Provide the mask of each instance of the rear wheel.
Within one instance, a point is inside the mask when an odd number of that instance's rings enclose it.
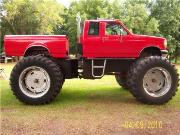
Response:
[[[61,89],[64,81],[63,73],[57,64],[48,58],[38,55],[40,56],[29,56],[22,59],[22,60],[18,62],[12,71],[10,79],[10,82],[11,88],[15,96],[21,101],[28,104],[45,104],[50,102],[57,96]]]
[[[127,80],[127,73],[126,72],[122,72],[119,74],[115,75],[116,80],[119,85],[125,89],[128,89]]]
[[[174,67],[167,59],[157,56],[153,56],[149,57],[140,59],[133,65],[128,74],[128,82],[131,88],[131,93],[140,101],[144,103],[151,104],[162,104],[168,102],[176,93],[178,85],[178,76],[177,71]]]

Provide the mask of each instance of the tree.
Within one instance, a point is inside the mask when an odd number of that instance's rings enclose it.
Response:
[[[53,30],[55,26],[59,25],[59,26],[63,24],[64,20],[61,16],[64,12],[64,6],[63,6],[60,4],[55,1],[57,0],[34,0],[33,3],[34,6],[38,6],[36,8],[35,16],[37,20],[39,25],[38,26],[38,32],[41,34],[52,34],[54,32]]]
[[[63,17],[62,19],[61,15],[64,11],[64,6],[58,3],[54,0],[5,0],[1,3],[1,47],[3,42],[3,38],[5,34],[15,34],[13,35],[20,34],[30,34],[28,35],[36,34],[52,34],[54,31],[54,27],[58,25],[62,25],[63,21]]]
[[[140,34],[144,34],[153,35],[159,32],[158,27],[158,20],[153,17],[151,17],[149,16],[148,7],[148,1],[144,0],[126,0],[121,6],[121,15],[120,17],[121,19],[130,30],[134,33]]]
[[[180,0],[158,0],[154,3],[152,3],[151,11],[152,13],[151,17],[152,16],[159,20],[159,29],[162,35],[166,37],[168,41],[168,46],[171,57],[175,59],[175,61],[176,63],[179,56],[180,58]]]
[[[3,3],[3,9],[6,11],[7,15],[5,16],[3,16],[4,21],[6,21],[6,23],[12,34],[49,34],[53,33],[53,29],[54,25],[58,24],[63,22],[63,18],[62,18],[58,15],[63,12],[64,9],[62,8],[65,8],[54,0],[9,0]]]

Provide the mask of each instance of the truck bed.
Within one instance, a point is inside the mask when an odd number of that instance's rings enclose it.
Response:
[[[5,52],[7,56],[24,56],[25,52],[29,49],[35,46],[43,47],[43,48],[47,49],[50,55],[54,57],[61,58],[67,57],[69,53],[69,45],[68,40],[66,36],[67,35],[6,35],[4,38],[4,46]]]

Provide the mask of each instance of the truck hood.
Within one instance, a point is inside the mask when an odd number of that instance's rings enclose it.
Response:
[[[161,49],[166,49],[166,47],[165,42],[167,45],[166,40],[166,39],[162,37],[151,36],[145,35],[132,34],[134,42],[135,41],[140,41],[147,45],[148,46],[155,46]]]
[[[166,38],[153,36],[143,35],[134,34],[132,35],[136,38],[143,39],[152,39],[160,41],[164,41],[165,39]]]
[[[164,42],[164,40],[167,40],[165,38],[161,37],[151,36],[147,35],[143,35],[133,34],[133,36],[137,39],[143,39],[141,40],[145,39],[143,40],[149,40],[160,41]]]

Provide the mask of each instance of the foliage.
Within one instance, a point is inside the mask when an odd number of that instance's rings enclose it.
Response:
[[[1,39],[1,44],[2,42],[3,36],[6,34],[30,34],[28,35],[37,34],[53,34],[55,25],[60,25],[62,24],[64,19],[60,16],[64,11],[64,7],[58,3],[54,0],[7,0],[3,2],[1,6],[1,32],[2,30]]]
[[[4,0],[1,5],[1,28],[0,26],[1,34],[1,46],[3,37],[6,34],[64,34],[68,35],[70,42],[70,49],[71,53],[75,53],[76,47],[75,45],[77,40],[76,35],[77,35],[76,16],[79,11],[83,22],[86,19],[109,18],[113,18],[120,19],[133,33],[151,35],[162,36],[168,39],[168,43],[169,53],[172,59],[176,61],[180,55],[180,0],[120,0],[115,0],[111,1],[107,0],[80,0],[72,1],[69,8],[66,8],[60,4],[55,0]],[[6,15],[2,14],[6,13]]]
[[[3,5],[3,7],[7,13],[7,15],[3,16],[3,18],[6,22],[8,26],[9,28],[10,26],[10,31],[14,34],[49,34],[53,33],[53,29],[54,25],[61,23],[62,23],[63,19],[63,18],[60,17],[60,13],[64,12],[63,11],[63,6],[60,5],[54,1],[50,0],[8,0],[10,1],[6,1]],[[51,8],[46,8],[49,7]]]
[[[180,0],[158,0],[153,4],[152,5],[151,9],[152,15],[150,16],[154,16],[154,17],[159,20],[159,29],[162,35],[166,37],[168,41],[168,46],[171,57],[174,57],[177,63],[177,59],[178,55],[180,58]]]
[[[125,24],[133,33],[142,34],[154,35],[155,33],[159,32],[158,27],[158,19],[157,21],[154,17],[150,17],[149,14],[147,6],[145,1],[131,0],[130,0],[123,3],[121,9],[122,9],[121,13],[122,12],[120,17],[121,19]]]

